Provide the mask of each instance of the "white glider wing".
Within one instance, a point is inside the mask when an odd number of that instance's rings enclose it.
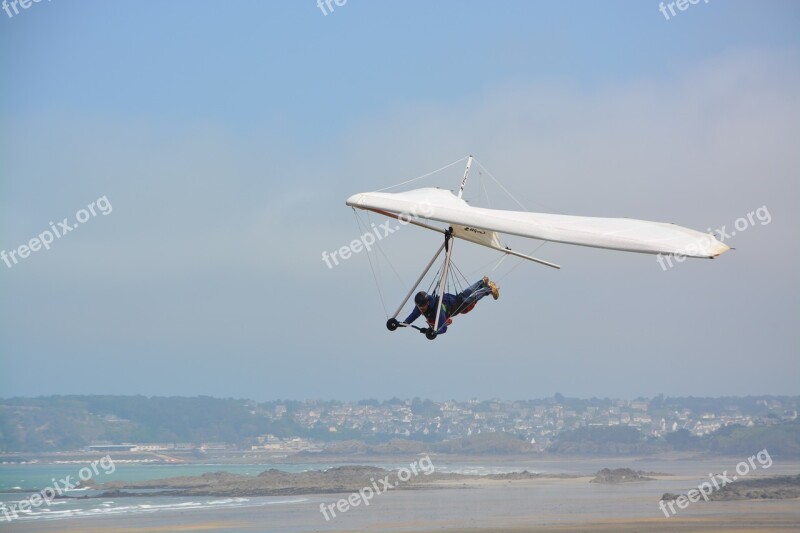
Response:
[[[711,235],[673,224],[625,218],[603,218],[522,212],[473,207],[448,190],[436,188],[423,188],[397,193],[371,192],[354,194],[346,202],[348,206],[396,215],[408,215],[442,222],[452,226],[456,235],[477,234],[481,231],[502,233],[553,242],[624,251],[655,254],[678,254],[699,258],[714,258],[731,249]],[[476,238],[462,237],[476,242]],[[495,240],[490,234],[487,239]]]

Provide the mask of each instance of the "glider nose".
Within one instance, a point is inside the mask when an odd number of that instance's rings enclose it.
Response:
[[[359,207],[363,202],[363,193],[358,193],[349,197],[346,201],[346,205],[353,207]]]

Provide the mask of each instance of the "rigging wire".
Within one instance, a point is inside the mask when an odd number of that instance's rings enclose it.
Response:
[[[485,272],[489,265],[495,264],[488,272],[490,273],[495,271],[499,266],[510,254],[503,253],[501,259],[492,259],[486,263],[475,269],[469,272],[467,276],[469,280],[470,278],[480,272]]]
[[[405,289],[407,288],[407,284],[394,267],[392,262],[386,253],[380,245],[380,238],[375,241],[374,246],[383,256],[389,266],[394,273],[403,288]],[[367,217],[370,222],[370,227],[375,228],[374,223],[371,221],[370,212],[367,212]]]
[[[471,284],[454,262],[451,261],[453,276],[452,276],[455,288],[455,292],[452,293],[457,295],[464,291],[467,286],[468,288]],[[463,280],[464,284],[461,283]]]
[[[503,279],[513,272],[516,268],[526,260],[519,257],[519,260],[511,269],[500,277],[497,281],[499,281]],[[531,255],[549,242],[547,241],[542,241],[538,246],[531,251],[526,254]],[[509,256],[506,253],[505,256]]]
[[[488,175],[504,192],[526,212],[531,212],[498,180],[493,175],[481,162],[476,159],[474,159],[480,169]],[[506,277],[525,261],[525,259],[519,258],[518,262],[510,269],[495,281],[500,281]],[[543,246],[549,242],[547,241],[542,241],[530,252],[526,255],[531,255],[537,251]],[[493,273],[506,258],[510,254],[504,254],[503,256],[491,270]],[[558,213],[561,211],[551,207],[538,203],[549,210]],[[487,196],[487,203],[488,201],[488,194]]]
[[[530,212],[517,198],[500,183],[488,170],[477,159],[473,159],[477,164],[504,192],[526,212]],[[563,214],[563,211],[546,205],[538,202],[534,202],[555,213]]]
[[[526,212],[530,212],[515,196],[476,159],[474,159],[478,167],[479,183],[488,206],[491,208],[491,203],[483,175],[487,175],[521,208]],[[464,291],[462,280],[467,286],[471,285],[469,280],[451,259],[447,282],[444,291],[457,295]],[[374,265],[370,250],[367,254],[374,281],[376,285],[384,312],[388,319],[389,315],[384,296],[380,286],[380,268],[377,253]],[[380,189],[376,192],[384,191],[408,184],[430,176],[464,161],[468,158],[464,157],[460,159],[433,171],[412,179],[387,187]],[[432,278],[427,290],[428,294],[437,294],[443,272],[445,260],[443,258],[440,266]],[[375,248],[384,258],[403,287],[408,287],[379,243],[375,241]],[[489,272],[495,272],[510,254],[504,253],[498,261],[493,260],[479,268],[469,274],[471,276],[494,262],[494,265]],[[520,258],[517,263],[495,281],[501,281],[515,270],[525,259]],[[532,255],[549,241],[542,241],[527,255]],[[360,232],[362,228],[362,222],[354,207],[353,209]],[[367,212],[367,219],[374,228],[374,226]],[[547,206],[542,206],[552,211],[559,212]],[[365,231],[371,232],[368,226]]]
[[[477,159],[474,160],[483,171],[515,202],[525,211],[529,211],[522,203],[517,200],[515,196],[508,191]]]
[[[491,209],[492,208],[488,193],[488,192],[485,185],[485,181],[483,178],[483,174],[484,173],[479,170],[480,182],[487,203],[487,207]]]
[[[438,268],[431,281],[426,291],[425,292],[429,294],[435,294],[438,287],[437,281],[440,279],[440,275],[443,269],[443,261],[440,267]]]
[[[461,162],[466,160],[468,157],[462,157],[462,158],[449,164],[442,167],[436,170],[415,178],[405,181],[401,183],[380,189],[375,192],[385,191],[399,186],[414,182],[432,175],[448,168]]]
[[[368,251],[367,255],[370,265],[371,270],[379,295],[380,299],[385,315],[388,319],[389,315],[381,289],[380,284],[376,275],[373,265],[372,259]],[[354,207],[353,209],[354,215],[356,219],[357,225],[359,227],[359,231],[361,231],[361,224],[356,211]]]

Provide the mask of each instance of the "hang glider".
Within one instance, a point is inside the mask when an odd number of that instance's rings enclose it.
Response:
[[[371,211],[445,234],[445,243],[442,247],[447,249],[442,281],[446,278],[451,248],[448,244],[451,239],[456,238],[471,242],[555,268],[561,268],[556,264],[519,253],[501,244],[500,233],[553,242],[622,251],[664,255],[680,254],[688,257],[712,259],[731,249],[712,235],[673,224],[625,218],[603,218],[502,210],[470,206],[462,197],[473,159],[470,155],[457,196],[447,189],[423,188],[396,193],[378,192],[357,193],[346,200],[346,204],[351,207]],[[441,248],[396,313],[394,319],[441,252]],[[445,223],[447,228],[439,228],[418,219]],[[438,296],[442,298],[445,284],[441,284]]]
[[[424,188],[398,193],[369,192],[352,195],[346,202],[348,206],[369,210],[389,216],[414,215],[448,224],[453,227],[454,236],[503,251],[496,236],[501,233],[554,242],[615,250],[655,254],[681,254],[696,258],[715,258],[730,248],[711,235],[673,224],[625,218],[603,218],[510,211],[473,207],[447,189]]]

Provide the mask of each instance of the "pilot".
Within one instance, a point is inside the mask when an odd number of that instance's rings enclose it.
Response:
[[[438,327],[436,333],[441,334],[446,332],[447,328],[452,322],[452,317],[470,312],[479,300],[490,293],[496,301],[499,297],[499,287],[485,275],[483,278],[456,295],[445,293],[442,303],[442,310],[440,314]],[[419,291],[415,297],[415,308],[402,323],[407,325],[413,323],[420,315],[424,315],[431,329],[436,319],[436,302],[438,298],[423,291]],[[423,334],[428,332],[424,329]]]

